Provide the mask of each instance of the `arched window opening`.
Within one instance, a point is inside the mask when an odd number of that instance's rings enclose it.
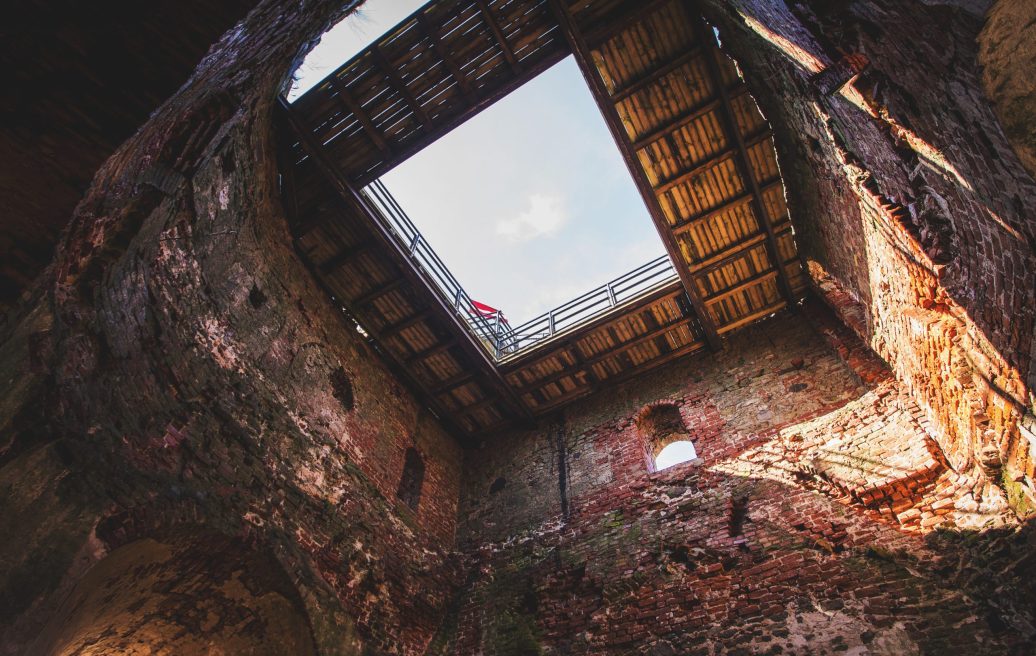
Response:
[[[655,456],[655,467],[656,471],[665,469],[681,463],[696,459],[697,457],[696,451],[692,442],[687,440],[679,440],[671,443],[660,450]]]
[[[671,402],[658,402],[644,407],[638,414],[635,420],[636,427],[644,442],[645,454],[649,470],[656,471],[684,462],[695,459],[697,455],[696,449],[690,438],[689,430],[684,421],[678,405]]]
[[[424,460],[415,448],[409,447],[406,452],[403,471],[396,496],[411,509],[416,511],[419,503],[425,470]]]

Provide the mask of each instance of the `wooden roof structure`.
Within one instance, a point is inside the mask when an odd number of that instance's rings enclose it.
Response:
[[[327,291],[441,419],[465,438],[489,433],[514,422],[530,422],[600,388],[697,350],[720,347],[722,336],[798,302],[807,285],[796,249],[770,131],[733,63],[720,52],[715,34],[687,0],[433,0],[291,104],[281,102],[287,128],[282,153],[283,190],[297,248]],[[636,296],[618,298],[612,283],[573,302],[603,305],[577,323],[557,330],[555,313],[545,314],[547,327],[526,344],[509,332],[486,328],[461,287],[388,197],[368,186],[393,167],[569,54],[573,54],[621,151],[670,256],[672,267],[639,287]]]

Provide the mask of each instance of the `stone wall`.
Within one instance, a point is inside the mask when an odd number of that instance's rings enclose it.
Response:
[[[1028,572],[1008,569],[1000,579],[976,577],[1010,563],[1030,549],[1001,491],[982,478],[951,469],[924,414],[883,363],[820,307],[806,315],[780,317],[733,339],[725,353],[689,358],[608,393],[569,407],[551,427],[505,434],[468,455],[461,499],[460,545],[465,548],[471,576],[436,644],[444,654],[556,654],[833,653],[855,649],[878,654],[932,653],[951,647],[981,654],[1033,648],[1032,586],[993,591],[1008,578],[1013,586]],[[643,409],[659,403],[676,404],[699,459],[654,472],[645,455],[645,435],[636,422]],[[966,571],[957,569],[967,548],[982,553],[994,544],[996,566],[969,552]]]

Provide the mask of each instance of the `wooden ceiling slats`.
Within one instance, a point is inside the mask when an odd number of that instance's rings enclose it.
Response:
[[[521,67],[512,49],[500,27],[490,8],[485,0],[475,0],[477,4],[506,60],[513,71],[518,75],[521,71]]]
[[[294,165],[284,184],[291,186],[291,214],[296,245],[328,290],[366,329],[439,413],[466,435],[480,435],[524,416],[545,414],[601,388],[719,342],[719,337],[792,304],[807,284],[797,253],[769,127],[732,62],[721,54],[711,29],[701,21],[694,3],[683,0],[466,0],[430,2],[288,108],[306,134],[285,150],[284,159]],[[355,191],[572,52],[618,145],[681,278],[493,364],[406,255],[405,249],[376,224]]]
[[[568,43],[613,136],[619,146],[624,159],[670,256],[675,262],[681,255],[672,233],[668,230],[667,219],[655,196],[650,183],[634,152],[630,147],[628,133],[614,104],[608,103],[608,91],[594,55],[589,49],[573,19],[561,0],[547,0]],[[709,344],[716,349],[719,345],[719,336],[715,326],[709,320],[707,310],[688,276],[685,266],[676,266],[691,302],[702,321]]]

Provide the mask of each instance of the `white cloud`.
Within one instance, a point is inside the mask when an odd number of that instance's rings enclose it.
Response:
[[[516,216],[499,221],[496,227],[497,233],[513,241],[526,241],[555,233],[569,221],[569,215],[560,196],[535,193],[528,196],[528,208]]]

